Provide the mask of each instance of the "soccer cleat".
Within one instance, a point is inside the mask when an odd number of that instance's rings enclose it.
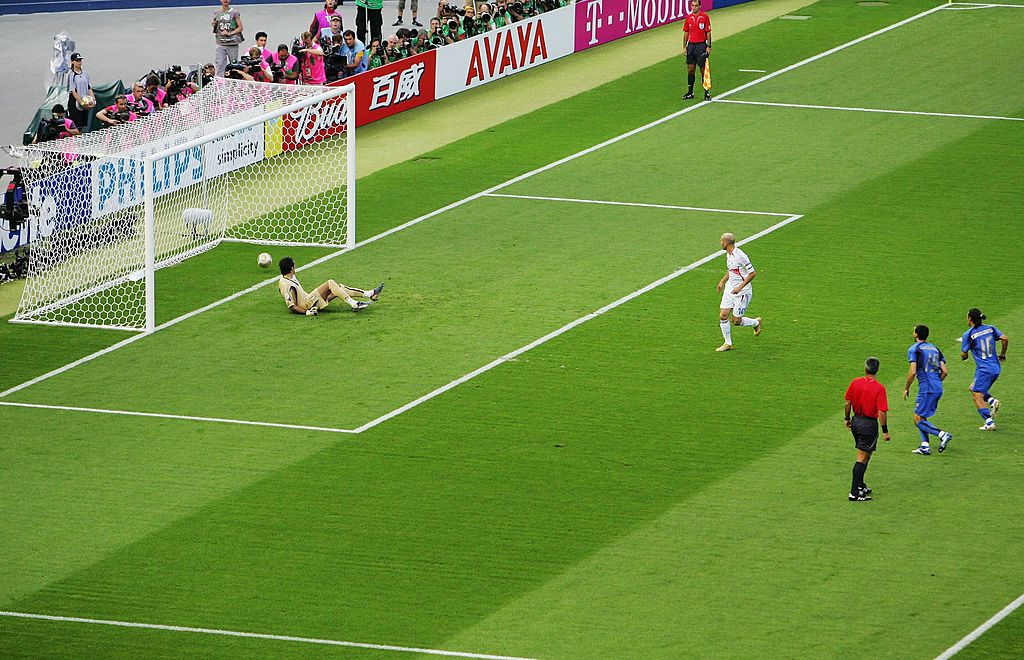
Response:
[[[996,430],[996,424],[990,420],[983,425],[979,427],[979,430],[986,431],[992,431]]]
[[[912,453],[922,455],[926,455],[924,456],[930,455],[930,447],[922,445],[912,451]]]
[[[761,335],[763,326],[763,321],[761,317],[758,317],[755,319],[756,323],[753,333],[755,337]]]
[[[723,352],[733,350],[733,346],[729,344],[723,344],[723,345],[715,349],[717,353],[718,352]]]
[[[940,441],[939,452],[942,453],[945,449],[953,437],[950,433],[943,431],[939,435]]]
[[[306,309],[305,315],[308,316],[314,316],[312,317],[318,316],[318,311],[319,311],[317,307],[313,307],[307,310]]]
[[[377,301],[384,287],[384,283],[383,282],[372,290],[371,294],[369,297],[371,301]]]
[[[870,494],[860,490],[857,494],[851,493],[847,496],[849,501],[869,501],[873,499]]]
[[[694,98],[694,94],[692,92],[688,92],[682,96],[682,100],[689,100]]]
[[[352,307],[352,312],[357,312],[369,307],[372,303],[368,301],[358,301],[354,307]]]
[[[713,99],[712,98],[709,92],[705,92],[704,96],[704,100],[706,101],[710,101]]]
[[[860,492],[863,494],[869,495],[873,492],[872,489],[865,484],[862,484],[860,488]]]
[[[992,417],[995,417],[997,413],[1001,406],[1001,402],[996,398],[992,397],[989,402],[990,411]]]

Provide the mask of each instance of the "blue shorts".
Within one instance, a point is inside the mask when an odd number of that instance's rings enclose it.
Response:
[[[938,404],[942,396],[942,392],[920,392],[919,390],[916,400],[915,414],[923,418],[930,418],[936,413]]]
[[[999,377],[999,372],[992,373],[992,372],[976,370],[974,381],[972,383],[970,389],[973,392],[987,394],[992,386]]]

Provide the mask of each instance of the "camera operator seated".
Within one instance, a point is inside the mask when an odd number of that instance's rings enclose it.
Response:
[[[63,105],[59,104],[55,104],[51,111],[51,118],[41,120],[36,133],[32,140],[32,144],[36,144],[81,134],[81,132],[72,120],[66,117],[66,111]]]
[[[95,116],[99,121],[106,126],[113,126],[137,120],[139,115],[128,109],[127,97],[124,95],[116,95],[114,104],[99,111]]]
[[[496,0],[494,10],[492,14],[492,22],[495,28],[501,28],[511,24],[514,22],[513,16],[508,9],[507,0]]]
[[[370,58],[365,45],[357,39],[353,30],[346,30],[343,34],[344,38],[344,42],[337,52],[339,58],[345,62],[339,69],[339,77],[347,77],[361,73],[369,68]],[[384,64],[388,61],[384,59]]]
[[[301,34],[302,45],[299,50],[301,79],[302,84],[309,85],[322,85],[326,83],[326,77],[324,57],[324,52],[320,44],[315,42],[311,32],[307,31]]]
[[[140,116],[147,116],[156,110],[155,105],[153,101],[145,96],[145,89],[141,82],[135,82],[132,86],[131,93],[127,96],[128,108]]]
[[[225,77],[229,78],[261,82],[272,82],[273,78],[270,68],[270,64],[262,58],[261,48],[254,46],[239,60],[228,64],[225,71]]]
[[[299,74],[299,67],[298,58],[290,53],[289,45],[281,44],[277,47],[277,51],[273,53],[268,61],[274,76],[274,82],[285,84],[298,84]]]

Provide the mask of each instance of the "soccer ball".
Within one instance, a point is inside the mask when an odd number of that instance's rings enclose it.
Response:
[[[272,259],[271,255],[265,252],[259,254],[258,259],[258,265],[262,268],[267,268],[271,265]]]
[[[81,104],[83,108],[91,108],[95,106],[96,102],[95,98],[91,95],[87,95],[81,98]]]

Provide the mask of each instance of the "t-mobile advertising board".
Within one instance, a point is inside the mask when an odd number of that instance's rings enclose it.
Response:
[[[445,46],[437,50],[437,70],[436,97],[442,98],[540,65],[552,60],[572,54],[574,17],[571,7],[564,7],[467,40]]]
[[[581,0],[573,6],[575,13],[575,40],[574,47],[576,52],[631,35],[684,19],[688,12],[688,0]],[[707,11],[712,8],[713,0],[701,0],[702,10]]]

